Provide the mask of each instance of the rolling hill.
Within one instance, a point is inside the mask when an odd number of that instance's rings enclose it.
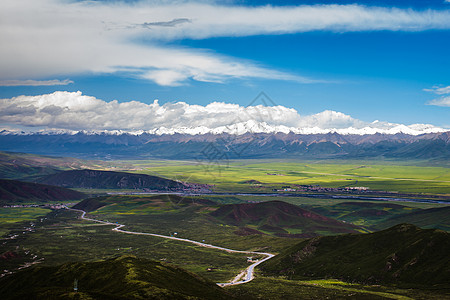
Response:
[[[421,229],[411,224],[400,224],[388,229],[370,234],[351,234],[336,236],[319,237],[304,241],[288,249],[262,265],[262,269],[265,275],[287,276],[292,279],[319,278],[335,278],[350,282],[357,282],[369,284],[391,283],[409,285],[422,285],[430,288],[436,285],[449,286],[450,278],[450,234],[441,230],[427,229]]]
[[[318,235],[318,233],[346,233],[357,232],[358,227],[340,222],[282,201],[269,201],[267,202],[223,205],[215,211],[210,213],[210,215],[227,224],[243,227],[248,227],[262,232],[266,232],[282,236],[309,237]]]
[[[173,212],[175,210],[181,208],[185,208],[189,206],[204,205],[214,205],[217,203],[206,199],[186,197],[168,194],[162,194],[164,195],[147,196],[143,197],[117,196],[105,196],[85,199],[74,206],[72,208],[90,212],[94,211],[100,208],[114,203],[116,206],[125,205],[125,209],[128,202],[130,209],[136,209],[141,208],[145,210],[151,208],[155,212],[159,212],[168,210]],[[130,200],[134,205],[129,205]]]
[[[127,173],[123,172],[103,171],[83,169],[85,170],[73,170],[65,171],[40,178],[38,181],[40,183],[73,188],[100,189],[147,189],[163,191],[172,191],[182,189],[185,185],[179,182],[155,176],[140,174]]]
[[[423,228],[432,228],[450,231],[450,206],[445,206],[447,207],[432,208],[413,212],[392,217],[381,222],[375,226],[381,229],[387,228],[396,224],[403,223],[410,223]]]
[[[175,266],[129,256],[122,256],[117,258],[97,262],[69,263],[54,267],[45,267],[37,266],[0,279],[0,293],[3,300],[12,299],[230,299],[231,297],[215,284]],[[76,279],[78,292],[74,293],[74,285]]]
[[[42,202],[57,201],[80,200],[86,196],[82,193],[65,188],[47,185],[10,180],[0,179],[0,205],[7,205],[20,204],[26,202]]]

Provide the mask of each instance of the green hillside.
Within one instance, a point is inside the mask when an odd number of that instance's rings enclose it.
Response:
[[[196,207],[205,205],[208,206],[217,204],[207,199],[186,197],[170,194],[160,194],[162,195],[146,196],[125,196],[121,195],[113,196],[104,196],[85,199],[77,204],[72,208],[83,210],[87,212],[91,212],[108,205],[114,205],[112,211],[116,213],[130,213],[130,209],[134,213],[138,212],[142,214],[143,212],[155,213],[174,212],[185,209],[191,206],[195,206]]]
[[[194,274],[174,266],[144,259],[139,259],[133,256],[122,256],[117,258],[97,262],[69,263],[55,267],[34,267],[0,279],[0,293],[3,300],[12,299],[230,299],[231,297],[215,284]],[[78,292],[74,293],[74,285],[76,279]]]
[[[396,283],[432,286],[437,285],[449,286],[450,280],[450,234],[444,231],[429,229],[421,229],[413,225],[401,224],[388,229],[370,234],[352,234],[314,238],[300,243],[288,249],[262,265],[263,272],[267,275],[281,275],[293,279],[320,278],[335,278],[350,282],[371,283]]]
[[[24,182],[13,180],[8,180],[0,179],[0,205],[7,205],[18,204],[26,202],[38,202],[59,201],[78,200],[83,198],[86,196],[79,192],[60,187],[33,183]]]
[[[210,214],[212,216],[228,224],[242,227],[246,226],[264,232],[273,233],[280,236],[286,236],[290,235],[298,237],[308,237],[315,236],[319,234],[342,233],[353,233],[357,232],[358,227],[340,222],[282,201],[266,201],[268,202],[235,204],[224,205]]]
[[[140,174],[136,174],[121,172],[105,171],[91,170],[85,169],[83,170],[74,170],[64,171],[59,173],[46,176],[37,181],[41,183],[65,187],[76,188],[101,189],[142,189],[144,188],[158,190],[174,190],[184,187],[181,183],[171,180],[155,176]]]
[[[388,219],[382,222],[376,226],[381,229],[387,228],[396,224],[403,223],[409,223],[424,228],[432,228],[450,231],[450,206],[445,206],[447,207],[432,208],[424,210],[412,212],[408,214],[399,215]]]

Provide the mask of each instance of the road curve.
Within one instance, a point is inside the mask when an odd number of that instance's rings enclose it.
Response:
[[[134,232],[121,229],[126,226],[123,224],[115,223],[88,218],[85,216],[86,212],[82,210],[65,207],[69,210],[76,211],[81,213],[81,219],[95,222],[107,225],[112,225],[117,226],[111,230],[113,231],[136,235],[144,235],[157,237],[191,243],[200,246],[208,248],[216,249],[224,251],[231,253],[238,253],[249,254],[262,255],[266,257],[262,259],[257,261],[256,261],[235,277],[232,281],[224,283],[218,283],[216,284],[222,287],[228,286],[247,283],[254,279],[254,268],[263,262],[268,260],[274,256],[274,254],[263,252],[250,251],[236,250],[200,242],[188,239],[181,238],[150,233],[138,232]]]

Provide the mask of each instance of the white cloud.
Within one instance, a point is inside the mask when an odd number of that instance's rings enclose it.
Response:
[[[450,107],[450,86],[443,87],[435,86],[431,89],[424,89],[424,91],[432,92],[433,93],[439,95],[445,95],[440,98],[434,99],[428,102],[427,105],[441,106],[444,107]]]
[[[428,105],[432,105],[446,107],[450,107],[450,96],[444,96],[446,97],[437,98],[439,99],[434,99],[428,102]]]
[[[450,86],[443,87],[435,86],[433,88],[429,89],[424,89],[424,91],[431,92],[440,95],[446,94],[450,94]]]
[[[421,30],[450,28],[450,12],[445,10],[435,11],[431,10],[423,11],[368,7],[353,5],[325,5],[286,7],[263,6],[253,7],[214,4],[209,1],[195,2],[175,1],[141,1],[137,2],[107,1],[19,0],[2,0],[0,15],[0,81],[21,78],[44,78],[89,72],[100,73],[129,72],[131,76],[141,76],[162,85],[179,85],[190,79],[201,81],[221,82],[231,78],[265,78],[303,82],[315,82],[315,80],[270,69],[253,62],[222,56],[212,52],[167,46],[171,40],[188,38],[195,39],[224,36],[245,36],[263,34],[285,34],[317,30],[346,31],[377,30]]]
[[[62,80],[58,80],[54,79],[56,80],[0,80],[0,86],[47,86],[66,85],[71,84],[74,82],[71,80],[67,79],[60,81]]]
[[[205,106],[197,105],[192,105],[182,102],[159,104],[157,100],[150,104],[134,101],[120,103],[116,101],[106,102],[97,98],[83,95],[79,92],[67,92],[61,91],[56,93],[34,96],[20,96],[8,99],[0,99],[0,123],[10,127],[31,127],[64,130],[98,130],[134,132],[147,132],[159,134],[185,133],[190,134],[226,132],[236,134],[241,134],[247,132],[277,132],[312,133],[339,132],[344,134],[355,133],[360,134],[380,132],[387,133],[403,132],[413,134],[419,134],[444,130],[431,125],[415,124],[409,126],[378,121],[370,123],[355,119],[343,113],[332,111],[326,111],[308,116],[302,116],[294,109],[281,106],[270,106],[256,105],[245,107],[235,104],[219,102],[214,102]]]

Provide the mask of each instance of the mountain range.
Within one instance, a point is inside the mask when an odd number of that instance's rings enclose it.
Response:
[[[214,160],[221,159],[254,158],[332,158],[347,159],[351,158],[364,159],[378,158],[397,159],[433,159],[447,161],[450,157],[450,131],[416,135],[400,133],[392,134],[349,134],[329,133],[319,134],[269,133],[217,134],[208,133],[204,134],[163,134],[108,132],[85,132],[69,133],[63,132],[33,133],[25,134],[2,131],[0,135],[0,151],[7,151],[91,158],[134,158],[138,156],[142,158]]]

